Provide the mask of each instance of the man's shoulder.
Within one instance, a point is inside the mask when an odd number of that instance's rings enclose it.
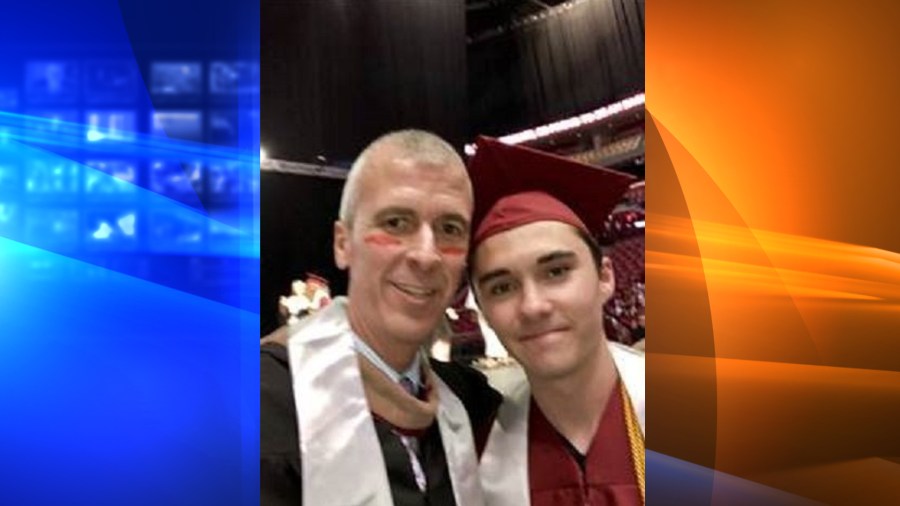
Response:
[[[260,345],[260,382],[263,390],[274,388],[281,389],[286,382],[289,387],[291,382],[290,375],[290,363],[287,348],[281,344],[275,343],[265,343]]]
[[[302,500],[302,475],[299,446],[298,431],[287,348],[278,343],[267,343],[260,346],[260,480],[260,498],[261,504],[273,505],[278,504],[299,504]]]
[[[260,376],[261,398],[261,409],[267,407],[268,403],[284,404],[288,400],[293,401],[292,382],[287,349],[280,345],[272,343],[260,345]]]
[[[463,403],[473,419],[478,419],[492,416],[502,399],[501,395],[489,385],[486,377],[480,372],[473,368],[458,363],[441,361],[430,359],[431,366],[434,371]]]
[[[492,424],[502,400],[502,396],[490,386],[486,377],[480,372],[472,368],[456,363],[441,362],[431,358],[431,364],[433,369],[461,401],[468,415],[472,429],[477,454],[480,456],[485,446]]]
[[[279,344],[270,343],[261,345],[260,382],[260,450],[262,455],[293,455],[297,446],[297,429],[296,414],[287,349]]]
[[[287,348],[283,344],[275,342],[263,342],[260,344],[261,364],[266,363],[270,365],[275,365],[277,364],[287,366],[288,360]]]
[[[486,377],[482,373],[471,367],[455,362],[446,362],[429,358],[429,362],[434,372],[446,383],[452,388],[456,386],[463,388],[489,388]]]

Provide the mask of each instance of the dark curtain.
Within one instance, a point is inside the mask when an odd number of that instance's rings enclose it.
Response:
[[[337,218],[341,191],[345,180],[320,177],[267,172],[262,172],[260,179],[263,198],[261,203],[260,314],[261,336],[273,331],[278,327],[278,301],[280,296],[290,294],[291,282],[296,279],[305,279],[308,271],[329,279],[332,295],[346,294],[347,275],[334,265],[332,250],[332,225]]]
[[[468,92],[470,108],[469,137],[479,134],[501,135],[557,120],[594,109],[644,90],[644,0],[586,0],[574,3],[570,9],[554,10],[554,15],[507,31],[503,34],[471,43],[468,49],[470,79]]]
[[[271,157],[312,163],[318,155],[326,157],[332,165],[346,165],[375,137],[389,130],[416,127],[434,131],[458,147],[465,141],[466,99],[465,5],[463,0],[422,1],[418,0],[261,0],[261,141]]]
[[[377,136],[391,130],[415,127],[433,131],[460,148],[465,140],[466,109],[465,5],[463,0],[422,1],[418,0],[261,0],[261,142],[270,157],[312,163],[322,155],[330,166],[348,166],[358,153]],[[261,175],[261,333],[271,332],[278,326],[277,297],[289,293],[291,280],[305,278],[306,272],[314,272],[332,281],[332,294],[346,293],[346,276],[334,266],[332,251],[332,225],[337,216],[343,180],[266,172]]]

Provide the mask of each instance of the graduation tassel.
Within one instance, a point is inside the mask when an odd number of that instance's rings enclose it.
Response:
[[[635,474],[641,496],[642,503],[646,505],[645,492],[645,445],[644,436],[638,424],[630,398],[626,390],[623,382],[620,382],[620,391],[622,396],[625,409],[623,410],[628,433]]]

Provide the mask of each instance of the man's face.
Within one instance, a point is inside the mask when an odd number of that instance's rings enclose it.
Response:
[[[396,156],[388,149],[374,153],[359,184],[353,224],[335,223],[335,256],[338,267],[350,269],[349,300],[349,317],[354,330],[377,348],[392,344],[421,345],[431,336],[459,284],[468,250],[469,225],[473,204],[468,178],[462,166],[423,166],[418,162]]]
[[[615,288],[609,260],[604,258],[603,268],[599,275],[589,248],[572,227],[560,222],[542,221],[529,224],[492,236],[480,244],[474,256],[472,278],[481,308],[487,320],[511,355],[517,359],[533,379],[552,379],[564,377],[591,365],[598,355],[598,347],[603,345],[603,322],[602,307]]]

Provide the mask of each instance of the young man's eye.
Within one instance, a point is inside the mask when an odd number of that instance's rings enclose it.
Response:
[[[561,277],[565,275],[570,271],[571,271],[571,267],[567,265],[562,265],[558,266],[553,266],[547,270],[547,276],[550,278],[557,278]]]
[[[507,294],[511,292],[513,288],[512,283],[508,282],[499,282],[491,285],[488,289],[488,294],[493,297],[501,296]]]

